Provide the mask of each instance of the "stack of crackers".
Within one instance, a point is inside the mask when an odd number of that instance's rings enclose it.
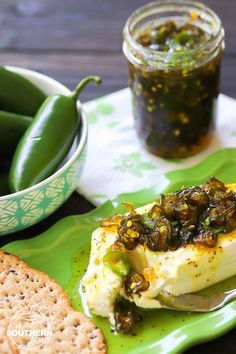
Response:
[[[27,354],[25,353],[54,354],[58,353],[77,354],[101,354],[106,353],[106,346],[102,332],[97,328],[95,324],[84,315],[74,310],[66,293],[50,276],[31,268],[17,257],[0,250],[0,354],[20,353]]]

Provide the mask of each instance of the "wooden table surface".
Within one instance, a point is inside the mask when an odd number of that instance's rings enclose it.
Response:
[[[133,10],[148,2],[143,0],[8,0],[0,0],[0,59],[1,65],[13,65],[39,71],[56,79],[72,89],[82,77],[91,74],[99,74],[103,79],[103,84],[96,89],[91,86],[85,90],[81,97],[83,101],[89,100],[123,88],[127,85],[127,66],[121,49],[122,39],[122,30],[128,16]],[[236,98],[236,0],[205,0],[204,2],[217,12],[223,22],[226,33],[226,48],[222,68],[222,92]],[[35,236],[45,230],[62,217],[74,214],[80,214],[90,210],[94,207],[80,195],[74,193],[66,203],[52,215],[40,223],[22,232],[13,234],[1,240],[1,245],[13,240]],[[199,345],[185,352],[189,354],[236,354],[236,329],[211,342]]]

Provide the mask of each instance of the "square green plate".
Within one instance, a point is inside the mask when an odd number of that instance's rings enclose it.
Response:
[[[154,200],[160,192],[170,192],[180,188],[199,184],[213,175],[226,183],[236,183],[236,148],[219,150],[195,166],[184,170],[172,171],[167,173],[157,180],[155,185],[151,188],[134,193],[121,195],[90,212],[83,215],[67,217],[58,222],[46,232],[32,239],[16,241],[4,246],[5,250],[18,256],[31,266],[51,275],[67,292],[75,309],[88,313],[78,293],[79,284],[88,264],[91,232],[98,226],[101,219],[115,213],[124,211],[121,203],[126,200],[132,201],[136,207]],[[212,339],[226,332],[236,325],[236,300],[219,310],[206,314],[197,314],[165,310],[143,311],[144,320],[131,335],[116,335],[111,332],[108,320],[89,315],[103,331],[107,342],[109,354],[123,353],[130,354],[146,353],[153,354],[176,354],[195,344]],[[210,289],[206,289],[208,294],[213,291],[223,291],[236,286],[236,279],[232,278]]]

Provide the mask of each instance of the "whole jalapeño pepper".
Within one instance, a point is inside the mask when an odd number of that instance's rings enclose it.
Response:
[[[34,116],[37,112],[39,108],[46,98],[46,95],[36,86],[27,79],[21,75],[15,72],[8,70],[4,67],[0,66],[0,109],[2,110],[25,115],[30,116]]]
[[[32,121],[34,119],[31,117],[17,114],[4,111],[0,111],[0,156],[12,156],[19,141],[21,137]]]
[[[67,96],[61,95],[57,95],[49,96],[40,108],[36,116],[18,144],[11,165],[9,179],[10,188],[13,193],[27,188],[41,181],[51,175],[64,159],[70,149],[79,125],[79,116],[76,104],[79,95],[82,90],[90,81],[101,82],[100,78],[96,76],[88,76],[81,81],[71,95]]]

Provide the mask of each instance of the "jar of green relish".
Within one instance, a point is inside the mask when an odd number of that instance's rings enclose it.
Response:
[[[219,79],[222,54],[224,49],[224,30],[218,16],[210,9],[202,4],[188,0],[159,0],[144,6],[135,11],[127,20],[124,30],[123,50],[129,65],[130,87],[131,87],[136,130],[141,141],[149,151],[159,156],[167,158],[178,158],[190,156],[199,152],[208,145],[214,131],[217,102],[219,91]]]

